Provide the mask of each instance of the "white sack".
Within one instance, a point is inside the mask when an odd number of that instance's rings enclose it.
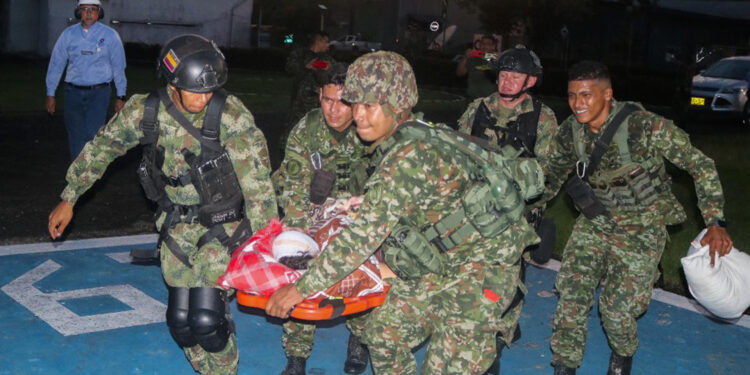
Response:
[[[722,257],[716,256],[714,268],[710,264],[711,260],[708,246],[701,247],[700,242],[706,232],[705,228],[692,242],[687,255],[681,259],[690,292],[701,305],[718,317],[726,319],[738,319],[750,305],[750,255],[733,248],[730,253]]]

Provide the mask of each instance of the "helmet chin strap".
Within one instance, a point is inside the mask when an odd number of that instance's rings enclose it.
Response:
[[[195,114],[200,112],[204,109],[201,109],[201,111],[195,112],[189,110],[185,105],[183,101],[183,96],[182,98],[181,92],[182,90],[178,88],[175,88],[178,94],[178,96],[180,100],[180,105],[182,108],[184,110],[192,114]]]
[[[522,85],[522,89],[520,89],[517,93],[513,94],[506,94],[499,92],[497,93],[503,98],[515,100],[519,98],[523,95],[527,93],[529,90],[526,86],[528,82],[530,75],[528,74],[527,73],[524,81]]]

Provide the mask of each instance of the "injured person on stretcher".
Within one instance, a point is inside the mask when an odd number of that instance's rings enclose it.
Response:
[[[323,205],[316,205],[311,212],[312,226],[306,229],[283,227],[282,223],[273,218],[265,228],[256,232],[252,238],[235,250],[225,273],[219,279],[219,284],[227,289],[233,288],[238,290],[238,304],[250,307],[264,308],[269,297],[280,287],[292,283],[306,271],[308,262],[325,250],[330,241],[340,234],[345,227],[352,223],[362,200],[362,196],[336,200],[329,197]],[[388,287],[384,279],[395,276],[385,263],[380,261],[373,255],[353,272],[334,285],[313,295],[295,308],[291,316],[308,320],[322,320],[355,313],[380,305],[384,300]]]

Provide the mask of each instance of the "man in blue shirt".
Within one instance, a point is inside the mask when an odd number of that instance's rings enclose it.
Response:
[[[55,92],[66,65],[64,117],[68,137],[70,156],[71,160],[75,159],[83,147],[97,132],[106,121],[106,115],[110,97],[110,83],[114,80],[117,93],[117,99],[114,106],[116,113],[124,106],[127,82],[124,71],[126,66],[124,49],[119,36],[115,30],[98,22],[103,15],[100,0],[78,0],[75,14],[82,22],[66,28],[56,42],[51,55],[46,78],[46,109],[52,115],[56,108]]]

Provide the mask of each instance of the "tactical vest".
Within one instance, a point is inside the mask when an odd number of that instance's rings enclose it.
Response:
[[[664,162],[658,158],[650,158],[638,163],[632,161],[628,143],[628,126],[622,125],[616,131],[612,141],[617,147],[622,166],[614,170],[606,170],[600,167],[589,177],[588,181],[595,195],[606,208],[622,212],[630,212],[641,211],[646,207],[654,203],[660,195],[670,191],[670,178],[666,172]],[[586,146],[581,131],[573,131],[574,147],[580,161],[587,163],[589,158],[585,151]],[[639,106],[631,110],[643,110]],[[631,103],[625,106],[636,106]],[[628,107],[623,107],[620,111],[624,110]]]
[[[442,274],[445,270],[443,253],[452,250],[472,234],[478,233],[485,238],[495,238],[511,225],[524,219],[525,201],[541,194],[544,187],[543,173],[535,159],[517,158],[519,152],[509,147],[501,148],[479,140],[471,141],[467,135],[449,129],[437,128],[420,121],[412,121],[400,125],[391,138],[391,145],[407,140],[421,141],[431,145],[447,160],[453,160],[466,170],[471,179],[461,198],[461,207],[428,227],[418,227],[407,218],[401,218],[387,240],[384,255],[386,263],[402,278],[418,277],[428,272]],[[379,149],[380,154],[388,151]]]
[[[334,171],[325,171],[321,162],[335,152],[332,150],[325,154],[321,154],[321,151],[313,151],[310,156],[310,161],[313,172],[313,176],[310,187],[311,197],[321,195],[324,201],[328,196],[338,196],[339,192],[344,192],[354,195],[362,194],[367,178],[366,169],[366,162],[364,162],[361,155],[336,155],[333,161],[334,167]],[[314,139],[316,135],[312,132],[317,129],[317,125],[322,122],[326,128],[325,131],[334,131],[328,128],[323,118],[321,109],[308,112],[306,119],[306,128],[308,132],[306,139]],[[326,172],[331,173],[330,176],[322,177]],[[314,186],[317,184],[324,184],[327,186]],[[352,131],[348,129],[345,131]]]
[[[143,157],[138,169],[138,176],[147,197],[158,204],[158,214],[165,212],[166,216],[161,228],[157,248],[157,252],[163,242],[166,242],[173,254],[187,266],[192,267],[187,256],[173,238],[168,234],[169,230],[181,222],[190,223],[197,222],[209,229],[198,241],[197,248],[201,247],[216,237],[228,251],[232,251],[251,235],[250,221],[244,217],[244,198],[236,175],[230,159],[225,149],[220,143],[220,121],[227,96],[224,90],[215,90],[208,105],[201,129],[195,128],[174,105],[163,89],[151,93],[146,97],[143,116],[139,126],[145,135],[140,142],[143,147]],[[189,172],[176,177],[166,177],[162,170],[165,148],[158,146],[159,130],[158,112],[160,102],[163,103],[167,112],[201,144],[201,152],[197,156],[185,148],[181,151],[190,168]],[[176,204],[169,199],[165,189],[167,185],[174,187],[193,185],[200,197],[201,204],[188,206]],[[241,223],[230,237],[226,232],[222,224],[239,221]],[[133,253],[135,257],[148,258],[148,255]]]
[[[513,121],[508,122],[505,126],[498,126],[497,122],[482,99],[478,107],[472,125],[471,135],[478,138],[484,139],[488,138],[484,131],[487,129],[491,129],[497,134],[499,147],[510,146],[521,151],[521,157],[536,157],[534,150],[536,142],[538,125],[542,104],[540,100],[532,97],[533,110],[520,115]]]

